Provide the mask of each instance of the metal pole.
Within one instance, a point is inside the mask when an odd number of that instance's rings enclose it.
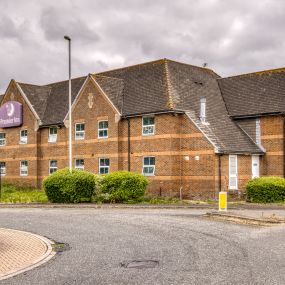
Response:
[[[72,102],[71,93],[71,38],[67,36],[64,36],[64,39],[68,40],[68,46],[69,70],[69,165],[70,175],[72,172],[72,117],[71,106]]]

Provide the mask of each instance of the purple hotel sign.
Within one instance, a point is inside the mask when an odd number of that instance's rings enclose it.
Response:
[[[20,102],[12,101],[8,101],[10,102],[7,102],[0,107],[0,128],[4,128],[20,126],[22,123],[22,104],[18,103]]]

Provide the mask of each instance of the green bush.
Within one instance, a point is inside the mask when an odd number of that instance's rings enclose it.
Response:
[[[101,196],[101,202],[118,202],[139,201],[143,199],[146,189],[148,182],[147,178],[140,174],[126,171],[116,171],[118,172],[113,172],[104,176],[103,180],[101,181],[101,185],[100,190],[101,192],[98,196],[99,201]]]
[[[258,178],[255,178],[249,181],[246,186],[247,201],[251,202],[262,203],[284,202],[285,200],[285,180],[284,178],[276,177],[262,177]]]
[[[96,183],[95,175],[89,172],[75,169],[72,170],[72,176],[69,170],[70,169],[66,168],[57,171],[45,178],[43,182],[43,187],[49,200],[49,201],[57,203],[77,203],[83,201],[91,201],[92,195],[94,194]]]

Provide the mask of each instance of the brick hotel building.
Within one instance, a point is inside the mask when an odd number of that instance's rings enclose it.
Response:
[[[285,68],[240,75],[226,78],[222,78],[212,70],[164,59],[72,79],[73,164],[75,168],[85,169],[95,173],[106,173],[118,170],[128,170],[142,173],[150,179],[148,191],[150,195],[179,196],[180,191],[184,198],[215,198],[221,189],[237,194],[244,190],[246,182],[253,177],[264,175],[284,176],[284,154]],[[68,166],[68,80],[40,86],[11,81],[4,95],[0,96],[0,162],[3,181],[40,187],[44,177],[57,170]]]

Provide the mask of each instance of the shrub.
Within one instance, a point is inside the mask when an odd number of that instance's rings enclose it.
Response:
[[[43,182],[43,187],[49,200],[49,201],[57,203],[77,203],[83,201],[91,201],[91,198],[95,190],[96,183],[94,174],[89,172],[75,169],[72,170],[72,176],[69,170],[70,169],[66,168],[57,171],[45,178]]]
[[[115,202],[140,201],[144,196],[148,182],[147,178],[140,174],[126,171],[116,171],[118,172],[113,172],[109,174],[105,175],[103,180],[101,183],[101,197],[103,202]]]
[[[285,180],[284,178],[276,177],[262,177],[258,178],[255,178],[249,181],[246,186],[247,201],[251,202],[264,203],[281,202],[285,201]]]

